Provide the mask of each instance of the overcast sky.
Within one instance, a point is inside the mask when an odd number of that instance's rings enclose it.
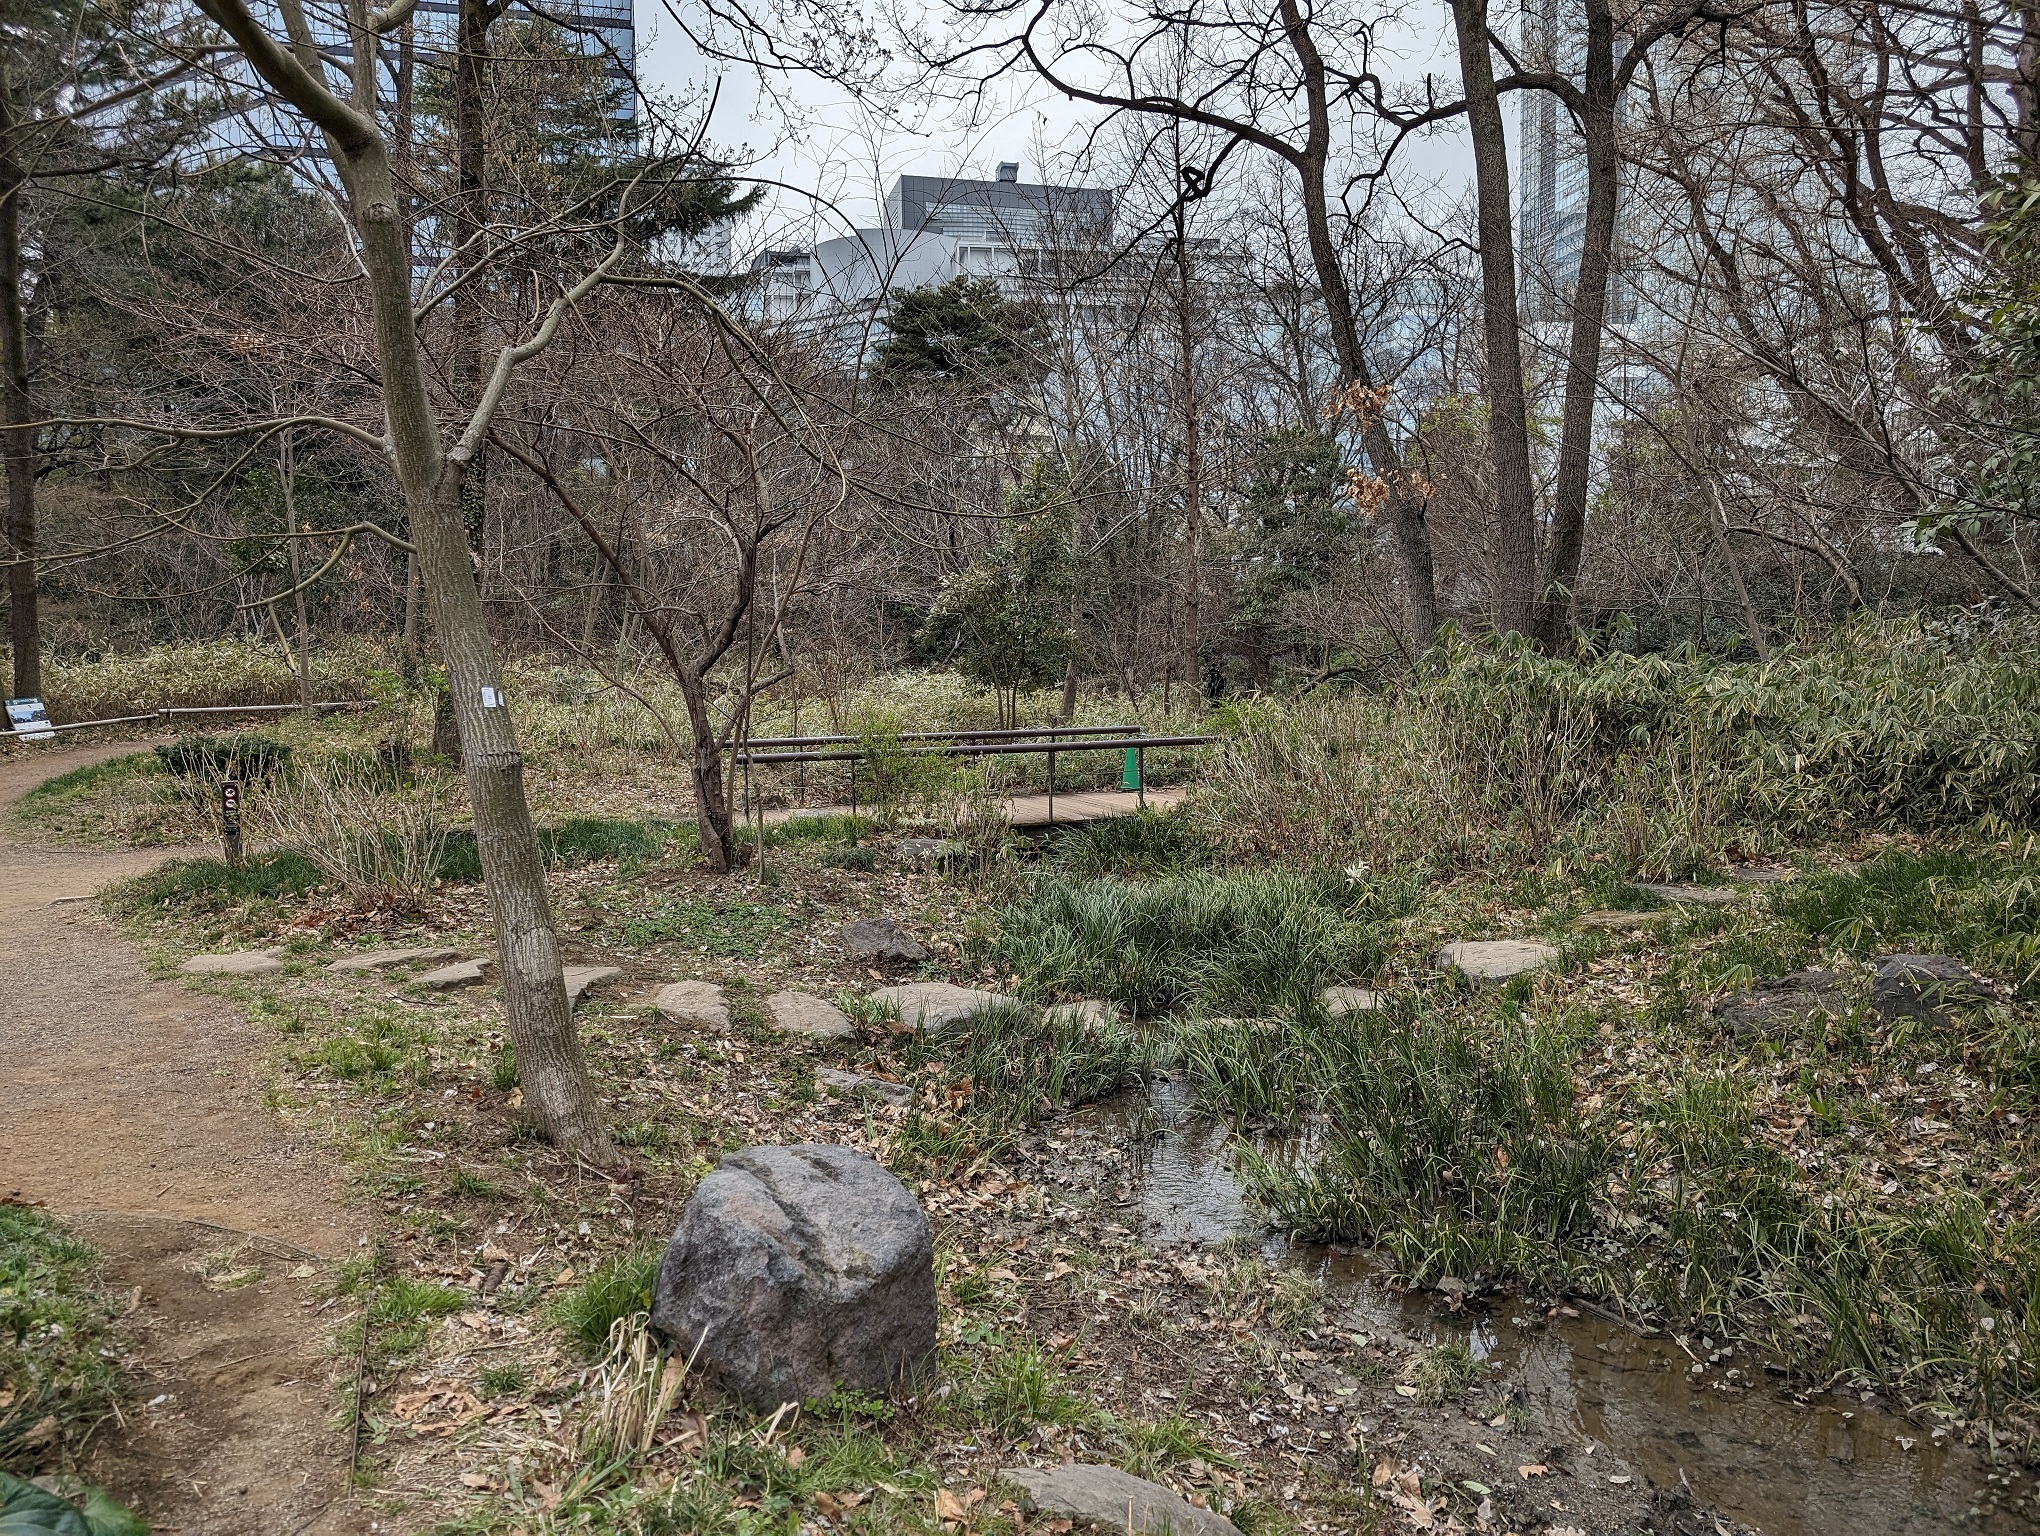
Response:
[[[676,97],[697,98],[713,85],[720,90],[710,135],[713,143],[751,159],[756,174],[781,185],[768,190],[766,211],[739,240],[749,246],[804,243],[876,224],[884,192],[901,173],[991,177],[1000,161],[1018,161],[1023,180],[1099,181],[1077,166],[1093,116],[1045,87],[1019,84],[973,128],[949,108],[931,106],[909,122],[885,122],[842,89],[810,77],[781,77],[765,90],[749,71],[703,59],[657,0],[637,0],[638,63],[647,89]],[[1440,70],[1457,82],[1444,0],[1427,0],[1414,9],[1394,42],[1409,78]],[[1457,134],[1439,134],[1411,146],[1403,159],[1413,176],[1457,187],[1467,175],[1465,147]]]

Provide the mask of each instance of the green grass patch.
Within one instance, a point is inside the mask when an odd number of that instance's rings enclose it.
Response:
[[[630,873],[658,860],[677,844],[692,835],[692,823],[610,818],[577,817],[541,826],[538,831],[542,852],[550,868],[573,868],[613,859],[622,873]],[[437,878],[451,883],[474,884],[483,879],[479,851],[473,829],[461,828],[449,833],[438,867]]]
[[[126,1391],[116,1324],[125,1302],[105,1289],[102,1255],[45,1212],[22,1205],[0,1204],[0,1385],[0,1469],[27,1475],[68,1461]]]
[[[603,1260],[587,1277],[552,1305],[554,1319],[592,1359],[607,1350],[611,1327],[621,1319],[650,1310],[663,1248],[649,1243]]]
[[[283,851],[251,857],[238,866],[214,858],[170,861],[113,889],[109,899],[116,910],[134,914],[148,908],[168,907],[199,914],[216,912],[253,901],[271,901],[298,896],[318,887],[323,877],[315,864],[296,852]]]
[[[1142,811],[1133,815],[1107,818],[1065,831],[1057,838],[1049,860],[1059,873],[1073,877],[1144,876],[1180,873],[1210,864],[1215,852],[1209,840],[1195,824],[1178,812]]]
[[[1386,925],[1412,908],[1418,888],[1414,881],[1375,882],[1340,871],[1199,872],[1144,881],[1042,876],[1025,900],[1001,913],[992,957],[1031,997],[1103,996],[1145,1014],[1160,1014],[1192,1002],[1216,1012],[1314,1008],[1322,987],[1371,978],[1387,956]]]

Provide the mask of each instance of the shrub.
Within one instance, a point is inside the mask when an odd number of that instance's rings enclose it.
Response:
[[[380,765],[341,759],[297,769],[284,792],[266,795],[259,804],[269,830],[279,843],[314,864],[339,890],[364,903],[399,908],[416,907],[437,881],[449,831],[442,796],[437,784],[429,780],[412,791],[391,787]]]
[[[1212,853],[1210,842],[1189,818],[1175,813],[1144,811],[1134,815],[1106,818],[1063,833],[1055,844],[1051,860],[1058,871],[1071,876],[1176,874],[1209,863]]]

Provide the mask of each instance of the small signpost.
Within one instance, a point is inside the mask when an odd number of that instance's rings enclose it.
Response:
[[[10,728],[17,740],[54,740],[56,733],[43,702],[39,697],[6,700],[6,710]]]
[[[243,785],[238,779],[229,777],[221,783],[221,816],[224,856],[229,865],[238,866],[242,863],[243,853],[242,821]]]

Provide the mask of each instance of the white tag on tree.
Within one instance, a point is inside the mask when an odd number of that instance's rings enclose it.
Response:
[[[501,691],[493,687],[485,686],[481,690],[481,703],[483,708],[488,709],[499,708],[503,706],[503,696]]]

